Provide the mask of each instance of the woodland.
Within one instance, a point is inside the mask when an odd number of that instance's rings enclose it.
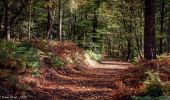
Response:
[[[33,100],[170,100],[170,15],[170,0],[0,0],[0,99]]]

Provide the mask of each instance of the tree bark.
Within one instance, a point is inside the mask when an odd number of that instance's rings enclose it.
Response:
[[[48,19],[47,32],[47,38],[48,40],[51,34],[52,26],[52,11],[50,7],[48,7],[48,15],[47,19]],[[50,4],[51,2],[51,0],[47,0],[49,1]]]
[[[63,6],[61,1],[63,0],[59,0],[59,40],[61,43],[62,39],[62,24],[63,10]]]
[[[132,47],[131,43],[131,39],[129,39],[127,40],[128,44],[127,52],[127,56],[126,60],[129,61],[131,60],[131,45]]]
[[[93,14],[94,12],[93,19],[93,30],[92,31],[94,34],[94,36],[96,32],[97,34],[96,28],[97,30],[98,24],[98,11],[97,11],[100,5],[100,1],[98,0],[95,1],[95,6],[94,10]],[[96,42],[96,37],[92,37],[92,41],[95,42]]]
[[[145,0],[145,19],[144,34],[144,58],[149,60],[156,59],[156,48],[155,33],[155,0]]]
[[[4,22],[4,13],[3,15],[4,11],[4,7],[2,5],[1,9],[0,18],[0,29],[2,29],[2,26]]]
[[[32,17],[31,19],[32,11],[32,0],[29,0],[29,13],[28,26],[28,30],[29,40],[31,36],[31,21]]]
[[[167,33],[168,39],[168,55],[170,55],[170,17],[169,17],[168,30],[168,35]]]
[[[8,41],[10,41],[11,37],[10,36],[10,7],[9,0],[7,0],[4,2],[5,10],[5,29],[4,33],[6,34],[7,40]]]
[[[160,33],[163,34],[163,30],[164,26],[163,23],[164,25],[164,8],[165,4],[164,0],[162,0],[161,3],[161,8],[160,12],[161,16],[160,23]],[[163,52],[163,39],[162,34],[160,38],[159,50],[159,54],[162,54]]]

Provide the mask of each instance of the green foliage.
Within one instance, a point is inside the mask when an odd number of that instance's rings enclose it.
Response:
[[[63,67],[64,65],[63,61],[57,57],[55,57],[55,59],[53,61],[54,66],[57,67]]]
[[[25,47],[29,48],[32,47],[30,43],[27,42],[29,41],[23,41],[17,46],[20,47]]]
[[[46,55],[47,56],[43,59],[46,60],[44,62],[51,66],[55,67],[56,68],[63,67],[65,64],[66,63],[62,61],[64,60],[62,60],[53,53],[55,52],[46,52],[45,56]]]
[[[143,90],[141,94],[145,96],[158,97],[161,99],[154,99],[152,100],[164,100],[164,99],[161,98],[163,98],[167,99],[167,97],[164,97],[166,96],[170,96],[170,82],[162,82],[160,78],[158,73],[148,72],[146,73],[148,76],[144,83],[146,87],[144,91]],[[161,95],[166,95],[164,96],[163,96]],[[139,100],[141,100],[140,98]]]
[[[11,42],[7,42],[3,40],[0,40],[0,60],[3,61],[7,60],[10,56],[13,51],[16,47],[16,45],[15,44]]]
[[[87,53],[91,59],[98,61],[100,61],[102,56],[101,55],[101,54],[94,53],[92,50],[87,50]]]
[[[38,70],[34,70],[32,73],[33,78],[34,77],[37,77],[41,75],[39,74]]]
[[[133,95],[132,100],[170,100],[170,97],[169,96],[165,96],[155,97],[151,97],[147,96],[143,97],[138,97],[134,96]]]
[[[18,46],[14,43],[3,41],[1,42],[0,43],[0,47],[1,45],[0,52],[0,62],[5,64],[7,63],[12,66],[14,67],[21,68],[30,68],[34,69],[34,68],[38,67],[40,62],[39,63],[39,58],[38,49],[29,47],[26,44],[25,48],[23,44],[19,45]]]
[[[50,23],[52,24],[52,31],[50,37],[54,39],[58,38],[59,22],[60,22],[59,14],[60,10],[64,16],[62,16],[62,36],[63,40],[65,39],[72,40],[79,44],[86,49],[96,50],[96,47],[100,51],[104,51],[103,49],[104,47],[105,51],[111,49],[112,54],[111,55],[115,58],[121,59],[126,59],[127,49],[128,49],[127,44],[127,40],[131,39],[132,44],[136,44],[131,46],[131,60],[133,61],[136,56],[137,52],[143,53],[143,44],[144,22],[143,11],[144,5],[141,0],[136,0],[133,2],[129,0],[60,0],[60,2],[57,0],[42,0],[37,3],[37,0],[33,0],[30,6],[28,1],[22,0],[11,0],[10,3],[9,12],[11,16],[11,25],[12,29],[11,32],[12,37],[17,38],[27,38],[28,34],[28,17],[31,17],[30,28],[31,26],[31,36],[34,37],[43,37],[43,38],[47,36],[47,24]],[[169,0],[164,0],[165,4],[165,10],[163,13],[164,17],[160,17],[160,12],[162,4],[162,0],[158,0],[154,3],[156,3],[156,7],[155,7],[157,11],[155,12],[156,16],[156,28],[155,28],[157,44],[156,48],[159,52],[160,43],[159,39],[163,37],[163,51],[166,52],[167,50],[167,40],[166,29],[168,29],[168,25],[169,9]],[[3,9],[1,10],[0,15],[4,16],[5,12],[5,7],[3,7],[5,0],[1,0],[0,5]],[[1,34],[5,28],[5,21],[2,21],[0,30]],[[109,36],[111,39],[112,47],[108,48],[108,41],[106,38]],[[163,32],[160,32],[161,26],[160,21],[163,20]],[[6,50],[1,57],[5,59],[7,55]],[[32,15],[28,16],[30,12],[29,8],[31,5],[31,9]],[[119,54],[116,54],[112,51],[118,51]],[[47,18],[50,18],[51,20],[49,23]],[[140,49],[139,51],[136,49]],[[44,45],[41,46],[44,47]]]
[[[76,0],[69,0],[69,4],[70,12],[73,13],[77,10],[79,5],[77,1],[76,3]]]
[[[6,80],[6,81],[11,83],[12,85],[16,85],[17,81],[13,76],[9,75]]]
[[[163,84],[160,79],[158,75],[158,73],[147,72],[146,74],[148,75],[148,76],[144,83],[146,87],[147,88],[143,91],[143,95],[151,96],[155,96],[153,97],[157,96],[155,97],[163,95]]]
[[[168,82],[162,82],[160,78],[158,73],[148,72],[145,73],[148,75],[148,76],[144,82],[144,83],[146,87],[141,93],[142,96],[132,96],[132,99],[135,100],[169,100],[170,98],[170,83]]]
[[[33,69],[39,66],[39,60],[38,49],[34,48],[20,47],[16,48],[16,50],[12,53],[13,55],[12,56],[13,58],[12,59],[16,60],[20,66],[21,65],[23,67],[29,68],[33,68]]]
[[[14,77],[10,75],[9,75],[6,80],[8,82],[12,85],[16,86],[17,88],[23,91],[26,91],[27,90],[29,86],[28,85],[19,83],[17,79]]]

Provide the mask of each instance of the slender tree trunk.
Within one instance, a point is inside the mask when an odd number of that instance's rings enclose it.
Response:
[[[93,22],[93,33],[96,33],[96,29],[98,25],[98,17],[96,9],[94,9],[94,13]]]
[[[112,51],[111,48],[112,50],[111,40],[111,36],[109,35],[107,35],[107,46],[108,58],[111,59],[112,59]]]
[[[109,36],[109,42],[108,40],[109,44],[109,58],[111,61],[112,57],[112,47],[111,42],[111,38]]]
[[[70,30],[69,33],[69,37],[67,38],[71,38],[69,39],[73,40],[73,30],[72,25],[73,27],[73,22],[72,13],[70,13],[70,17],[69,26]]]
[[[132,25],[132,20],[130,20],[130,24],[128,28],[129,28],[129,33],[131,34],[128,34],[127,45],[127,56],[126,60],[129,61],[131,60],[132,46],[132,41],[131,40],[132,36],[131,35],[133,34]],[[124,25],[126,25],[125,22]]]
[[[160,27],[160,33],[163,34],[164,22],[164,8],[165,4],[164,0],[162,0],[161,3],[161,9],[160,14],[161,14]],[[159,50],[159,54],[162,54],[163,52],[163,39],[162,34],[160,38]]]
[[[170,55],[170,17],[169,17],[168,30],[168,35],[167,33],[168,39],[168,55]]]
[[[48,19],[47,32],[47,38],[48,40],[51,34],[52,26],[52,8],[50,7],[48,7],[48,15],[47,19]],[[51,0],[47,0],[49,1],[50,4],[51,2]]]
[[[144,35],[144,58],[147,59],[151,60],[156,58],[156,48],[155,33],[155,0],[145,0],[145,20]]]
[[[86,44],[87,40],[86,42],[87,29],[85,27],[84,30],[84,47],[86,48],[87,47]],[[86,22],[87,20],[88,22],[88,14],[86,12],[84,16]]]
[[[70,34],[71,40],[74,40],[74,14],[71,13],[70,16]]]
[[[4,7],[2,6],[1,10],[2,12],[0,14],[0,29],[2,29],[2,26],[4,22],[4,14],[3,16],[4,11]]]
[[[74,36],[73,36],[75,40],[76,36],[75,38],[76,32],[76,27],[77,15],[75,12],[73,15],[74,22],[73,23],[73,32]]]
[[[63,6],[61,1],[63,0],[59,0],[59,40],[61,43],[62,39],[62,24],[63,10]]]
[[[31,36],[31,21],[32,17],[31,19],[32,15],[31,17],[32,13],[32,0],[29,0],[29,15],[28,26],[28,30],[29,40]]]
[[[93,32],[95,36],[96,34],[94,33],[97,33],[96,28],[97,30],[98,24],[98,11],[97,11],[100,5],[100,1],[98,0],[96,0],[95,3],[94,13],[93,20],[93,28],[92,32]],[[96,37],[93,37],[92,40],[94,42],[96,42]]]
[[[2,38],[6,37],[6,33],[5,35],[3,29],[2,31],[3,27],[3,26],[5,22],[5,18],[4,11],[5,13],[4,8],[4,6],[2,6],[1,11],[2,11],[0,15],[0,38]]]
[[[10,6],[9,2],[10,4],[9,0],[7,0],[4,2],[5,4],[4,3],[5,7],[5,33],[7,37],[7,41],[10,41],[11,37],[10,36]]]
[[[129,39],[127,40],[128,44],[127,56],[126,60],[127,59],[128,62],[131,58],[131,45],[132,47],[131,43],[131,39]]]

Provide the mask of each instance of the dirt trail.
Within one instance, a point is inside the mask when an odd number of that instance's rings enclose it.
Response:
[[[128,67],[132,64],[125,62],[111,61],[101,61],[101,63],[95,67],[98,68],[102,68],[115,69],[125,69],[130,68]]]
[[[47,68],[45,67],[41,69],[41,77],[35,78],[30,77],[32,76],[27,76],[24,78],[22,80],[28,83],[33,83],[30,85],[32,85],[29,92],[28,93],[30,96],[30,98],[35,98],[41,100],[71,100],[127,100],[131,99],[131,95],[135,94],[137,89],[139,89],[140,84],[138,83],[136,79],[133,79],[133,75],[128,71],[131,67],[129,63],[118,62],[112,61],[102,61],[98,68],[74,69],[76,70],[69,69],[65,69],[61,68],[60,70],[56,70],[51,68]]]

